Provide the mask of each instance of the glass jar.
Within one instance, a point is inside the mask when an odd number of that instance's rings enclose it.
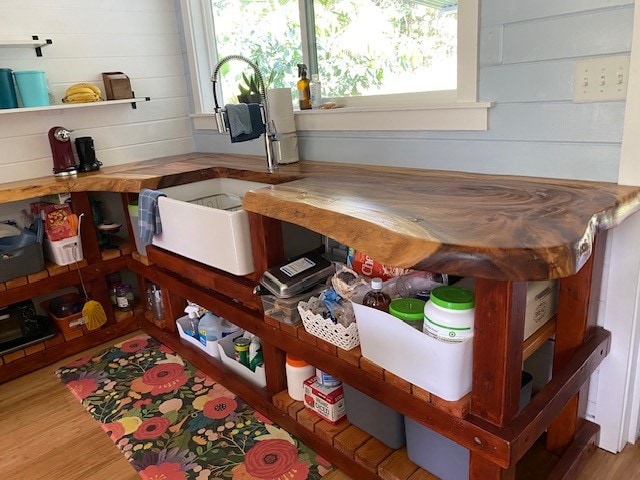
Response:
[[[126,284],[121,284],[116,286],[116,306],[121,309],[132,309],[133,305],[134,296],[130,285]]]

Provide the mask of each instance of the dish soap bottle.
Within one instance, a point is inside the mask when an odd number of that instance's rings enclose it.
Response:
[[[386,293],[382,291],[383,283],[381,278],[373,278],[371,281],[371,290],[364,295],[362,302],[363,305],[383,311],[388,313],[391,300],[390,296]]]
[[[311,109],[311,96],[310,91],[309,80],[307,77],[307,66],[304,64],[298,64],[298,74],[300,78],[297,83],[297,86],[300,110]]]
[[[319,80],[319,74],[311,74],[310,92],[311,106],[314,109],[320,108],[322,102],[321,83]]]

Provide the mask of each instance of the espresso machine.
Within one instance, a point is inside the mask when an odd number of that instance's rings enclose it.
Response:
[[[76,163],[74,158],[70,136],[72,131],[60,126],[56,126],[49,129],[48,136],[53,158],[53,171],[54,175],[60,177],[76,175],[78,172]]]
[[[95,171],[99,169],[102,163],[96,159],[93,138],[88,136],[86,137],[80,137],[75,139],[75,144],[79,162],[79,172],[86,172]]]

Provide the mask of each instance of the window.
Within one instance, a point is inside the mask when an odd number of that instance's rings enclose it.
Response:
[[[486,129],[487,104],[476,103],[478,0],[431,0],[247,0],[239,1],[217,0],[182,0],[186,34],[191,34],[194,51],[206,49],[210,58],[218,59],[231,54],[239,54],[256,61],[269,88],[291,87],[295,90],[298,63],[307,63],[310,73],[319,73],[323,97],[348,108],[331,111],[331,118],[319,116],[327,111],[303,111],[295,116],[300,129],[363,129],[368,130],[407,129]],[[222,91],[222,104],[234,101],[246,82],[252,70],[241,62],[229,62],[221,69],[219,78]],[[393,111],[415,110],[409,117],[416,117],[415,109],[420,109],[418,121],[407,119],[407,127],[393,120]],[[199,77],[203,80],[199,92],[205,92],[215,62],[208,61]],[[456,110],[466,120],[457,126],[451,122],[451,110]],[[212,111],[203,93],[200,113]],[[382,123],[374,117],[376,112],[389,117]],[[192,72],[204,63],[191,61]],[[438,119],[439,113],[443,108],[449,111]],[[198,31],[205,36],[197,40]]]

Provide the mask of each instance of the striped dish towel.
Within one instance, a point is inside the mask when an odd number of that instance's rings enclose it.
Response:
[[[165,195],[164,193],[149,189],[141,189],[138,200],[139,212],[139,231],[140,237],[145,246],[151,244],[154,235],[162,233],[162,227],[158,205],[158,198]]]

